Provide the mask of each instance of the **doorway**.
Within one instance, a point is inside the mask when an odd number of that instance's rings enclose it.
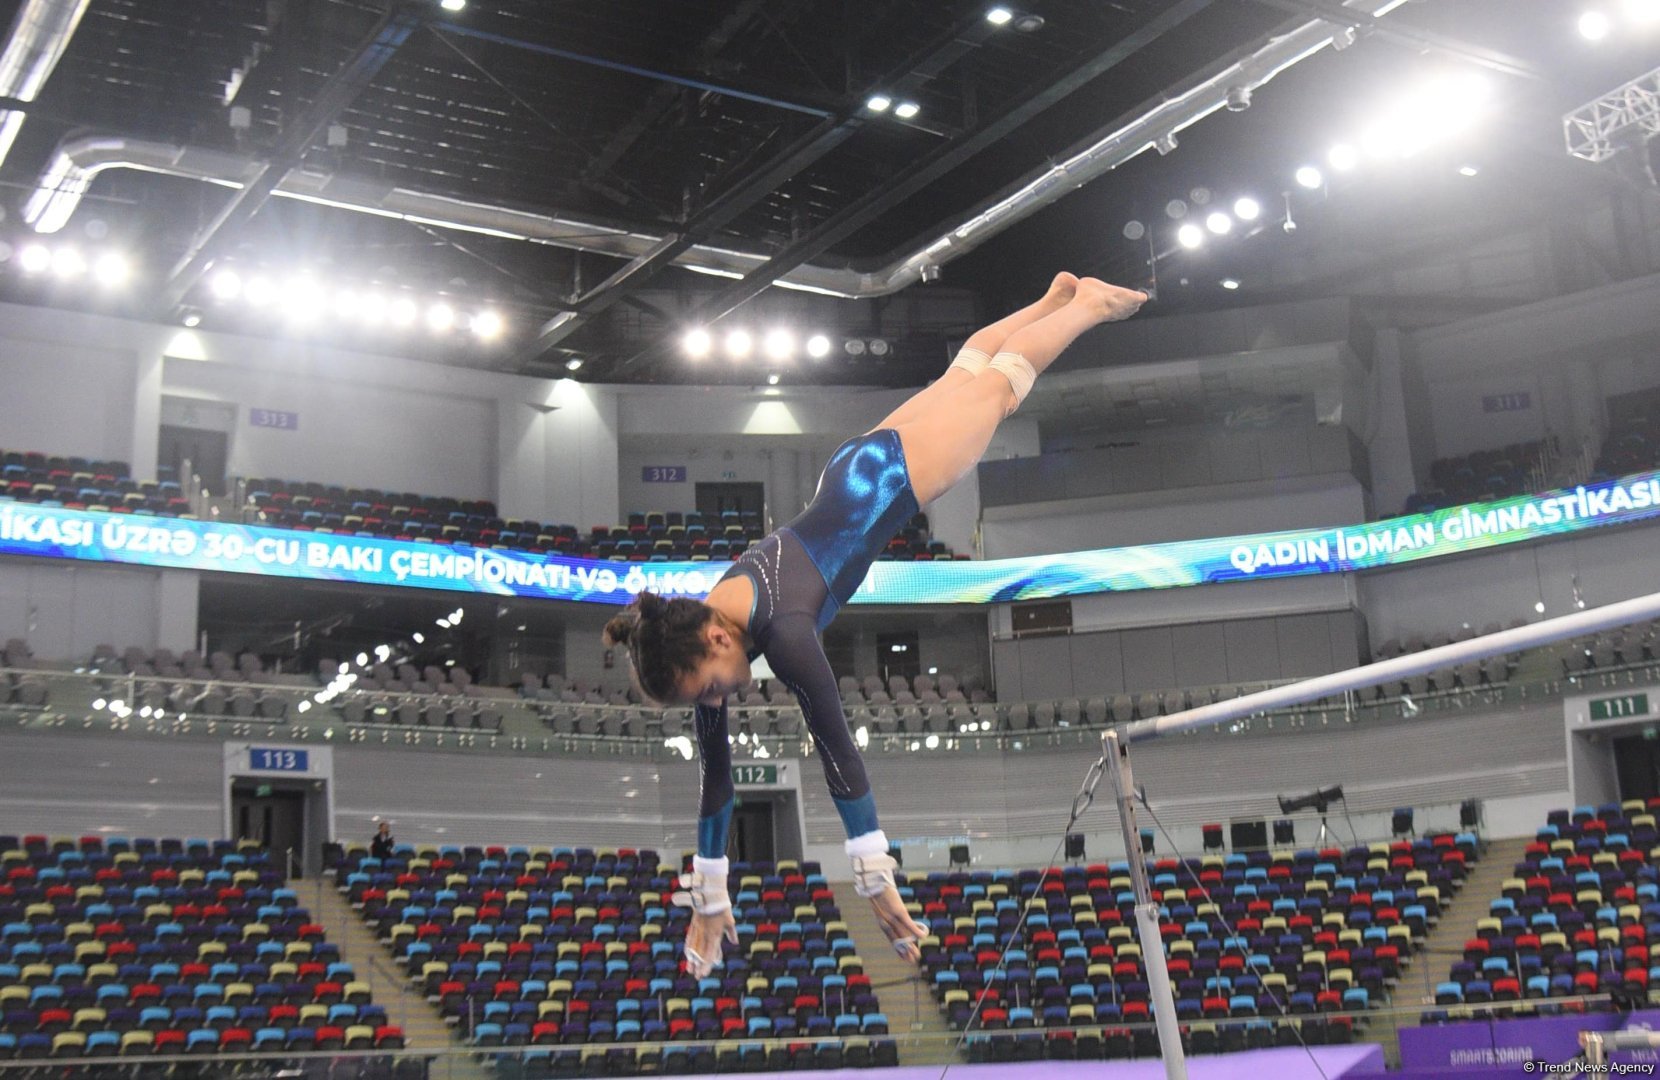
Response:
[[[700,482],[695,485],[696,508],[707,520],[718,520],[723,512],[732,511],[742,514],[754,513],[759,521],[764,505],[764,484],[757,482],[726,482],[710,483]]]
[[[1646,801],[1660,794],[1660,728],[1650,724],[1635,734],[1618,737],[1613,740],[1613,754],[1618,777],[1620,800],[1640,799]]]
[[[731,846],[737,862],[776,862],[775,821],[774,804],[771,798],[744,796],[733,809]]]
[[[185,468],[186,461],[190,466],[189,472],[199,476],[203,487],[215,496],[225,494],[229,436],[227,432],[163,424],[159,427],[158,466],[173,469],[173,474],[187,495],[193,495],[191,479]]]
[[[280,788],[270,783],[238,779],[232,785],[232,825],[236,839],[251,839],[273,855],[273,862],[283,866],[285,875],[300,876],[305,846],[306,793],[300,790]],[[288,860],[288,852],[294,852],[295,860]]]

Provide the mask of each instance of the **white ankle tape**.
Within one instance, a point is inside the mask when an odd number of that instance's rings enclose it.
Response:
[[[991,357],[980,350],[966,347],[960,350],[950,367],[963,369],[971,376],[977,375],[990,365]]]
[[[1016,400],[1011,412],[1019,408],[1030,392],[1037,377],[1037,372],[1029,362],[1022,355],[1012,352],[1000,352],[989,363],[989,368],[1002,374],[1009,382],[1014,392]]]

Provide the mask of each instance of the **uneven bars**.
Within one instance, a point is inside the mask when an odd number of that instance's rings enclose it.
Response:
[[[1457,665],[1498,654],[1521,651],[1569,638],[1647,619],[1660,618],[1660,592],[1583,611],[1293,683],[1153,719],[1131,722],[1123,731],[1125,739],[1132,742],[1192,730],[1260,713]]]

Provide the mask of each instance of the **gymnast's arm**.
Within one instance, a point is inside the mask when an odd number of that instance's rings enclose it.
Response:
[[[863,762],[848,727],[839,694],[836,678],[819,640],[813,620],[808,614],[784,614],[774,618],[765,654],[770,667],[797,699],[821,756],[828,788],[842,817],[850,839],[878,830],[875,808]]]

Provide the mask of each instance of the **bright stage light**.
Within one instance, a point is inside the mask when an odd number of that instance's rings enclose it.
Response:
[[[1177,234],[1178,243],[1183,247],[1190,250],[1199,248],[1203,244],[1204,232],[1199,226],[1192,224],[1185,224],[1178,229]]]
[[[762,349],[767,358],[777,361],[789,360],[792,356],[795,348],[794,336],[787,330],[782,328],[775,328],[768,331],[763,338]]]
[[[456,323],[456,311],[446,303],[437,303],[428,309],[426,321],[429,329],[437,333],[448,332]]]
[[[713,347],[712,337],[708,330],[701,328],[694,328],[686,333],[681,340],[682,348],[688,357],[694,360],[699,360],[708,356]]]
[[[578,371],[584,366],[584,362],[581,358],[573,357],[566,361],[565,366],[567,370],[574,372]]]
[[[1230,233],[1233,227],[1233,220],[1228,214],[1217,211],[1208,215],[1205,222],[1206,228],[1212,233],[1220,236]]]
[[[76,249],[69,247],[63,247],[53,253],[51,261],[54,274],[62,279],[71,279],[77,277],[86,270],[86,263],[84,258]]]
[[[498,313],[492,310],[485,310],[474,315],[471,321],[471,329],[476,336],[483,340],[494,340],[502,334],[505,328],[503,317]]]
[[[1341,143],[1332,147],[1327,156],[1328,164],[1335,170],[1339,172],[1347,172],[1358,166],[1360,155],[1356,147],[1347,143]]]
[[[53,260],[50,250],[40,244],[28,244],[20,251],[19,260],[25,272],[33,274],[44,272],[51,266]]]
[[[1307,189],[1317,189],[1322,186],[1324,179],[1319,169],[1312,166],[1302,166],[1295,172],[1295,180],[1301,186]]]
[[[830,352],[831,344],[827,336],[820,334],[815,334],[808,339],[805,346],[808,356],[814,359],[822,359]]]
[[[325,304],[325,296],[321,286],[313,279],[306,277],[300,277],[288,282],[282,297],[283,315],[296,322],[310,321],[318,316]]]
[[[243,297],[253,307],[263,307],[274,301],[276,297],[276,288],[269,278],[261,276],[255,276],[247,281],[243,288]]]
[[[127,282],[131,274],[130,265],[125,257],[119,253],[109,252],[100,256],[95,263],[93,271],[95,279],[99,284],[109,287],[119,286]]]
[[[233,301],[241,294],[243,286],[240,276],[233,270],[225,269],[215,274],[210,283],[210,289],[215,298],[221,301]]]
[[[1234,215],[1242,221],[1254,221],[1259,218],[1261,211],[1260,205],[1254,198],[1242,197],[1235,201],[1233,208]]]
[[[392,302],[388,310],[391,321],[397,326],[407,326],[413,323],[418,316],[419,312],[418,306],[413,299],[406,297],[400,297]]]
[[[928,750],[932,750],[938,748],[940,741],[938,735],[930,733],[924,740],[924,745]]]
[[[893,104],[891,97],[881,94],[873,94],[866,100],[866,108],[870,111],[876,113],[886,112]]]
[[[1007,25],[1013,18],[1013,12],[1005,7],[998,6],[988,10],[985,16],[987,22],[997,26]]]
[[[466,0],[441,0],[440,5],[445,11],[454,12],[459,12],[465,9],[466,5]]]
[[[920,111],[920,106],[914,102],[902,102],[895,107],[894,111],[894,115],[901,119],[911,119],[918,115]]]
[[[769,386],[776,386],[779,384],[781,377],[778,373],[770,373],[767,378],[767,382]]]
[[[387,303],[384,297],[377,294],[366,294],[356,306],[354,312],[366,325],[377,326],[384,322],[387,314]]]
[[[1578,31],[1582,37],[1589,41],[1600,41],[1607,37],[1612,28],[1611,21],[1605,13],[1599,10],[1591,10],[1583,13],[1579,18],[1577,24]]]
[[[1242,284],[1237,278],[1224,278],[1220,283],[1223,288],[1230,291],[1238,290]]]
[[[1474,177],[1479,175],[1479,167],[1472,165],[1464,165],[1459,168],[1459,175],[1466,177]]]
[[[751,336],[746,330],[737,329],[731,331],[726,335],[724,343],[725,352],[730,359],[741,360],[749,356],[753,348],[753,340]]]

